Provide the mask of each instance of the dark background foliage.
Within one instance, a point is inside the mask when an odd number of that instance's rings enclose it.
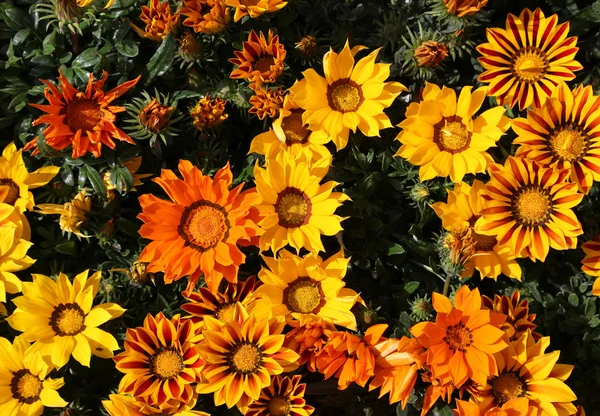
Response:
[[[179,93],[178,110],[187,115],[175,126],[182,131],[166,144],[138,141],[136,146],[120,143],[115,151],[105,148],[99,160],[88,156],[77,161],[65,155],[49,159],[25,158],[32,169],[48,162],[63,168],[53,183],[35,192],[36,203],[68,201],[84,185],[94,191],[93,210],[86,229],[92,238],[80,240],[62,235],[56,217],[27,213],[33,229],[31,254],[38,262],[19,277],[27,281],[30,272],[54,275],[60,271],[72,274],[90,268],[105,271],[97,301],[114,301],[129,310],[123,317],[104,326],[122,342],[126,328],[140,325],[146,313],[178,313],[184,282],[165,286],[158,275],[155,285],[135,285],[123,274],[110,269],[130,267],[146,242],[137,237],[139,205],[136,196],[150,192],[161,194],[160,188],[149,180],[135,192],[124,192],[111,202],[106,200],[98,174],[113,170],[125,186],[130,179],[122,171],[121,163],[135,155],[144,156],[140,172],[158,175],[161,168],[175,168],[179,159],[188,159],[208,173],[230,161],[237,178],[251,186],[255,157],[247,155],[251,139],[270,126],[247,113],[251,91],[246,83],[228,79],[232,66],[228,61],[252,28],[266,32],[273,27],[289,52],[281,86],[290,87],[310,65],[322,72],[320,57],[330,46],[338,51],[348,37],[352,45],[363,44],[372,49],[382,47],[380,61],[392,63],[392,77],[410,88],[386,111],[395,125],[403,119],[406,106],[429,81],[457,88],[475,84],[481,69],[474,46],[485,41],[485,27],[503,27],[507,12],[518,14],[525,7],[541,7],[546,14],[558,13],[561,21],[571,22],[571,34],[579,38],[577,59],[585,66],[574,82],[600,87],[600,1],[566,0],[490,1],[485,9],[464,25],[451,18],[437,17],[429,13],[433,5],[425,1],[359,0],[292,0],[281,12],[231,24],[226,32],[215,36],[199,35],[203,51],[195,64],[181,67],[175,39],[166,39],[161,47],[129,30],[129,21],[139,24],[140,0],[117,0],[111,9],[102,11],[103,1],[96,0],[78,35],[40,18],[33,8],[44,1],[6,0],[0,4],[0,147],[14,140],[20,147],[41,132],[30,123],[41,114],[26,103],[43,101],[43,87],[38,79],[56,79],[59,67],[76,86],[83,87],[90,72],[100,77],[102,69],[109,71],[109,88],[142,73],[142,81],[118,103],[124,103],[144,92]],[[450,182],[439,179],[428,182],[429,197],[415,198],[414,188],[418,183],[418,169],[393,156],[398,147],[396,128],[383,131],[380,139],[352,135],[349,146],[336,154],[329,177],[341,183],[341,189],[353,199],[340,209],[340,214],[348,217],[341,240],[351,261],[346,284],[360,292],[370,307],[357,312],[362,330],[377,320],[390,324],[390,336],[404,336],[417,319],[412,306],[425,296],[442,289],[444,276],[434,244],[442,225],[426,203],[445,199]],[[591,296],[591,279],[580,272],[581,251],[551,252],[545,264],[522,260],[523,283],[502,277],[496,282],[475,276],[466,283],[490,296],[518,289],[530,300],[541,333],[552,337],[551,349],[562,349],[560,362],[576,366],[569,382],[589,414],[600,415],[600,321],[598,299]],[[339,393],[334,382],[324,382],[319,374],[307,374],[307,401],[317,407],[317,415],[353,415],[418,414],[424,390],[419,384],[405,412],[357,386]],[[93,357],[90,369],[72,361],[59,372],[67,384],[59,392],[72,406],[70,415],[103,414],[98,402],[116,390],[120,376],[111,362]],[[434,37],[451,45],[452,55],[438,71],[409,71],[410,51],[403,38],[409,38],[409,30],[417,36]],[[200,135],[191,125],[187,112],[199,95],[208,93],[227,99],[229,118],[221,127]],[[581,243],[598,233],[599,194],[597,185],[576,210],[586,232]],[[307,33],[318,37],[319,55],[306,59],[293,46]],[[256,250],[248,249],[248,262],[241,270],[242,277],[257,273],[261,264]],[[238,414],[236,409],[214,408],[211,396],[201,397],[199,407],[217,415]],[[511,150],[512,132],[507,133],[493,157],[500,163]],[[328,256],[340,249],[338,238],[326,238]],[[17,334],[4,322],[0,322],[0,335],[11,338]],[[433,412],[450,415],[448,406],[438,406]],[[105,232],[109,220],[114,226],[114,232]],[[15,307],[8,301],[9,312]]]

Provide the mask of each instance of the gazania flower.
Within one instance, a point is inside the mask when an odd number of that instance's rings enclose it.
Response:
[[[0,354],[3,358],[0,367],[0,414],[8,416],[18,415],[39,416],[44,413],[44,407],[51,407],[62,408],[69,404],[61,398],[57,390],[64,385],[63,378],[49,379],[48,375],[54,368],[21,337],[16,337],[12,345],[6,338],[0,338]]]
[[[558,18],[556,14],[547,18],[539,7],[534,12],[525,8],[518,17],[509,13],[506,22],[506,29],[496,28],[486,29],[488,43],[478,45],[477,50],[483,56],[478,59],[485,70],[477,79],[481,82],[490,84],[488,95],[496,97],[501,105],[507,105],[511,108],[518,104],[520,111],[533,104],[539,108],[552,93],[553,88],[561,81],[569,81],[575,78],[574,72],[584,68],[574,58],[579,48],[576,47],[577,37],[568,37],[569,21],[558,25]]]
[[[93,3],[94,0],[76,0],[78,6],[81,7],[86,7],[92,3]],[[103,9],[107,9],[112,6],[115,0],[108,0],[105,5]]]
[[[241,303],[243,307],[248,307],[254,300],[251,296],[258,285],[255,276],[251,276],[243,282],[232,283],[228,282],[224,290],[214,292],[206,288],[201,288],[197,291],[185,294],[184,295],[190,302],[181,305],[181,309],[190,314],[189,318],[195,323],[201,323],[206,316],[211,316],[223,322],[225,322],[234,318],[234,313],[237,302]]]
[[[417,62],[420,67],[437,67],[448,57],[449,49],[446,44],[431,40],[429,40],[424,42],[414,50],[414,56]]]
[[[155,317],[148,314],[144,320],[143,326],[127,330],[124,346],[125,351],[114,357],[117,370],[125,374],[119,383],[119,392],[130,394],[137,398],[142,398],[156,406],[160,406],[172,399],[187,403],[194,399],[194,385],[201,381],[201,373],[204,363],[196,348],[196,343],[191,341],[196,335],[192,321],[182,320],[178,314],[169,320],[161,312]]]
[[[486,97],[487,88],[480,88],[473,92],[470,86],[463,87],[457,101],[455,90],[446,87],[440,88],[434,84],[427,83],[421,103],[411,103],[406,112],[406,119],[398,125],[403,130],[396,139],[403,143],[396,155],[408,160],[412,164],[420,167],[420,180],[425,181],[437,176],[450,178],[455,182],[461,182],[466,173],[484,173],[493,160],[487,151],[490,147],[495,147],[496,143],[509,127],[509,119],[504,116],[505,109],[500,106],[487,110],[474,119]]]
[[[311,35],[307,35],[303,37],[299,41],[295,43],[295,47],[301,54],[305,59],[310,59],[316,56],[319,50],[318,40],[315,36]]]
[[[589,241],[582,244],[581,248],[582,248],[585,254],[585,257],[582,261],[582,271],[591,276],[597,277],[593,285],[592,292],[593,296],[600,296],[600,242],[594,241]]]
[[[573,368],[571,365],[557,364],[560,353],[558,350],[550,353],[544,353],[550,344],[550,337],[544,337],[536,342],[531,335],[526,332],[517,340],[510,343],[506,349],[497,353],[498,374],[472,392],[473,396],[471,400],[478,404],[483,413],[494,407],[500,407],[509,401],[521,397],[528,399],[529,411],[544,416],[560,414],[569,415],[575,414],[576,408],[572,403],[576,398],[575,394],[565,383]]]
[[[259,398],[251,403],[246,411],[245,416],[271,416],[275,415],[286,416],[310,416],[314,411],[314,407],[307,405],[304,396],[307,384],[301,383],[301,375],[295,375],[291,377],[277,376],[273,377],[272,384],[263,388]]]
[[[260,196],[253,190],[241,192],[244,182],[230,191],[233,178],[229,165],[219,170],[213,178],[203,175],[201,171],[187,160],[181,160],[178,166],[184,180],[178,178],[173,171],[164,169],[159,177],[152,180],[161,186],[170,197],[170,201],[160,199],[151,194],[141,195],[140,202],[143,212],[138,216],[144,223],[139,232],[142,237],[152,240],[144,249],[139,257],[139,261],[149,263],[148,272],[165,272],[165,283],[170,283],[186,276],[190,277],[188,291],[192,290],[202,273],[211,290],[216,291],[222,276],[232,282],[236,282],[239,265],[244,262],[245,256],[237,246],[238,242],[259,235],[261,231],[249,216],[251,207],[260,202]]]
[[[252,106],[248,111],[252,114],[256,114],[261,121],[267,116],[273,118],[279,115],[279,111],[283,107],[283,103],[286,92],[280,87],[273,89],[266,89],[262,87],[258,87],[255,91],[254,95],[250,97],[249,102]]]
[[[581,202],[583,195],[578,193],[576,184],[566,182],[570,173],[568,169],[560,169],[552,167],[541,167],[535,162],[509,157],[504,166],[490,171],[491,180],[486,184],[486,200],[481,211],[482,216],[475,225],[475,231],[480,234],[496,236],[500,245],[508,245],[517,257],[529,256],[533,260],[539,259],[544,261],[551,247],[560,250],[575,248],[578,235],[582,234],[581,224],[571,209]]]
[[[216,97],[212,99],[207,95],[198,101],[194,107],[189,112],[191,118],[192,118],[194,127],[201,132],[215,127],[223,123],[228,118],[228,114],[225,113],[225,106],[228,101]]]
[[[225,5],[230,6],[235,8],[234,21],[236,22],[248,14],[251,18],[256,18],[267,12],[272,13],[277,11],[284,7],[289,2],[280,0],[225,0]]]
[[[6,302],[6,293],[14,294],[22,291],[22,281],[13,273],[24,270],[34,264],[35,260],[28,256],[27,252],[33,244],[29,241],[31,236],[30,227],[24,215],[16,208],[10,205],[4,203],[0,203],[0,236],[2,236],[2,243],[0,246],[0,302]],[[5,313],[5,307],[1,308]]]
[[[114,150],[116,145],[113,139],[124,141],[134,144],[133,140],[114,124],[117,113],[125,111],[125,108],[111,105],[111,103],[132,88],[139,80],[141,75],[133,80],[128,81],[105,93],[102,89],[108,77],[108,73],[104,70],[103,77],[98,81],[94,81],[94,77],[91,73],[85,92],[77,91],[60,71],[58,79],[61,85],[59,89],[47,80],[41,80],[46,85],[45,96],[49,103],[48,105],[29,104],[47,113],[34,121],[32,125],[46,124],[50,125],[43,132],[46,143],[55,150],[61,151],[72,145],[72,158],[80,158],[90,151],[97,159],[101,154],[103,144]],[[37,137],[26,145],[25,150],[34,149],[33,154],[38,154],[37,143]]]
[[[473,274],[474,269],[478,270],[482,277],[488,277],[496,279],[501,274],[517,279],[521,279],[521,269],[509,247],[500,247],[496,237],[475,233],[473,227],[481,215],[485,192],[485,186],[480,180],[474,180],[472,187],[465,183],[456,183],[453,191],[449,191],[447,203],[438,202],[431,206],[442,221],[443,227],[449,231],[455,231],[467,228],[471,230],[471,237],[474,242],[474,250],[464,268],[462,276],[467,277]]]
[[[600,181],[600,155],[597,154],[600,148],[600,132],[596,131],[596,127],[600,122],[600,97],[594,96],[592,86],[584,87],[580,86],[572,91],[565,83],[561,83],[553,92],[550,98],[544,101],[541,107],[529,110],[527,114],[527,119],[521,118],[512,120],[512,126],[518,137],[514,140],[514,144],[520,144],[515,155],[537,162],[541,166],[553,166],[559,169],[570,169],[570,176],[572,181],[578,184],[579,190],[584,193],[588,193],[594,181]]]
[[[150,0],[149,6],[142,6],[141,11],[140,18],[146,25],[144,31],[132,23],[131,22],[131,27],[142,37],[158,42],[162,41],[170,32],[176,33],[179,22],[179,13],[172,14],[169,1],[160,2],[160,0]]]
[[[456,401],[457,408],[453,411],[455,416],[485,416],[506,415],[525,416],[529,414],[528,399],[520,397],[518,398],[512,399],[506,402],[501,406],[495,407],[490,409],[486,412],[484,412],[474,403],[461,400]]]
[[[208,413],[196,410],[190,410],[195,406],[197,399],[197,394],[195,394],[190,403],[185,403],[175,399],[169,401],[159,406],[149,404],[139,397],[137,398],[122,394],[110,394],[108,400],[101,401],[109,416],[141,416],[154,415],[185,416],[211,416]]]
[[[224,31],[231,18],[229,7],[225,7],[223,0],[184,0],[179,13],[185,17],[182,25],[194,28],[192,29],[197,33],[215,34]]]
[[[451,381],[458,389],[470,379],[479,384],[485,384],[488,377],[497,375],[494,354],[506,348],[506,344],[502,339],[504,332],[492,325],[491,314],[489,310],[481,308],[481,297],[478,289],[471,290],[466,286],[462,286],[457,293],[454,307],[448,298],[438,293],[433,293],[433,305],[437,313],[436,322],[422,322],[413,326],[410,331],[427,350],[426,363],[431,368],[432,376],[441,380],[444,384]]]
[[[533,323],[537,314],[530,314],[529,309],[528,300],[520,300],[520,294],[518,290],[515,290],[510,297],[503,295],[495,295],[493,300],[486,296],[482,296],[482,303],[484,307],[504,317],[504,321],[500,327],[507,335],[511,341],[518,339],[521,335],[529,330],[534,339],[538,339],[542,336],[533,331],[538,327]]]
[[[302,116],[304,111],[297,106],[288,95],[283,102],[283,108],[280,112],[278,118],[274,121],[272,129],[255,137],[251,143],[249,153],[258,153],[264,155],[269,159],[273,159],[283,150],[290,152],[294,155],[304,154],[310,160],[314,162],[320,159],[330,159],[331,155],[329,151],[324,145],[332,139],[323,131],[312,131],[303,123]]]
[[[303,247],[312,252],[324,251],[320,235],[334,235],[342,230],[341,224],[342,218],[334,214],[336,208],[349,199],[345,194],[331,191],[338,183],[331,181],[319,186],[329,165],[329,160],[322,160],[311,165],[304,158],[298,159],[287,152],[281,152],[274,159],[270,159],[266,169],[255,166],[254,173],[257,192],[263,200],[257,207],[263,219],[258,224],[265,232],[260,238],[259,244],[262,251],[270,249],[275,252],[282,248],[288,243],[298,251]]]
[[[432,375],[431,366],[426,365],[422,368],[425,370],[421,373],[421,380],[428,385],[423,401],[423,406],[421,412],[421,416],[425,416],[428,415],[430,410],[440,398],[447,403],[451,403],[453,394],[456,389],[451,380],[443,381]]]
[[[115,303],[105,303],[92,307],[92,303],[98,291],[102,272],[97,272],[88,278],[88,271],[86,270],[75,277],[72,283],[65,274],[60,273],[56,281],[44,275],[32,274],[33,282],[23,282],[23,295],[12,300],[17,308],[7,320],[12,328],[22,332],[24,339],[35,342],[32,347],[44,356],[50,356],[53,364],[58,368],[64,366],[72,355],[80,364],[89,367],[91,355],[95,355],[101,358],[113,358],[113,352],[119,348],[116,340],[111,334],[97,328],[104,323],[120,316],[126,311]]]
[[[173,126],[183,118],[183,114],[179,111],[169,97],[159,93],[154,96],[150,96],[147,92],[143,91],[140,97],[134,97],[131,101],[125,105],[129,118],[123,120],[130,125],[123,127],[132,137],[141,140],[149,140],[149,145],[153,146],[156,141],[159,137],[166,145],[168,138],[175,137],[180,130]]]
[[[58,204],[41,204],[37,206],[39,214],[56,214],[60,215],[59,224],[61,229],[65,232],[74,234],[80,237],[86,238],[90,236],[84,234],[82,229],[85,225],[92,207],[92,202],[90,197],[86,196],[87,189],[83,189],[73,200],[62,205]]]
[[[140,174],[136,172],[141,168],[142,156],[139,156],[125,161],[121,164],[124,169],[127,169],[133,178],[133,187],[128,191],[136,191],[135,187],[143,185],[142,180],[153,175],[151,174]],[[118,178],[116,182],[113,182],[112,176],[110,171],[106,171],[103,176],[103,181],[107,189],[108,197],[110,199],[114,198],[116,192],[122,192],[126,189],[123,181]]]
[[[214,393],[215,406],[225,404],[230,408],[236,405],[243,414],[248,405],[259,398],[262,389],[272,385],[272,377],[282,373],[284,369],[298,359],[298,354],[282,346],[285,337],[282,333],[285,324],[277,320],[257,320],[255,316],[249,316],[245,309],[238,303],[232,320],[222,322],[209,316],[205,317],[204,323],[206,327],[203,331],[204,340],[197,347],[207,363],[202,374],[208,379],[197,387],[197,392],[201,394]]]
[[[488,0],[442,0],[446,8],[448,13],[460,17],[470,16],[475,14],[488,4]]]
[[[22,150],[17,150],[13,141],[4,148],[0,160],[0,202],[14,206],[18,208],[20,212],[33,209],[35,202],[30,189],[34,189],[45,185],[53,179],[59,171],[61,167],[53,166],[44,166],[30,173],[26,169],[22,155]]]
[[[317,318],[307,321],[302,326],[299,321],[292,321],[288,323],[293,329],[288,332],[285,339],[284,346],[291,349],[299,354],[300,358],[296,363],[298,367],[307,364],[307,369],[311,372],[317,372],[317,358],[320,352],[327,341],[326,332],[335,330],[335,327],[329,322],[323,318],[317,317]]]
[[[374,347],[378,342],[385,340],[382,336],[388,325],[384,324],[380,324],[369,327],[366,331],[363,338],[348,332],[332,331],[327,332],[328,340],[316,359],[318,371],[324,375],[326,380],[332,377],[338,378],[338,390],[344,390],[353,382],[364,388],[369,379],[374,375],[377,352]]]
[[[232,58],[228,61],[238,66],[230,73],[230,78],[235,79],[248,79],[251,83],[257,87],[265,83],[272,83],[276,81],[283,71],[286,52],[284,45],[279,42],[279,35],[275,35],[270,28],[268,35],[268,40],[261,31],[259,36],[252,29],[247,41],[243,42],[243,47],[242,51],[235,51],[236,58]]]
[[[374,63],[380,49],[376,50],[355,64],[355,55],[366,47],[358,45],[351,49],[347,41],[340,55],[331,50],[323,56],[324,79],[312,68],[303,72],[304,80],[298,82],[290,89],[294,102],[305,111],[302,122],[309,124],[311,131],[323,130],[332,138],[338,150],[347,146],[350,129],[355,133],[357,128],[368,137],[379,136],[380,129],[392,127],[389,119],[383,112],[406,87],[398,82],[384,82],[390,75],[389,64]]]

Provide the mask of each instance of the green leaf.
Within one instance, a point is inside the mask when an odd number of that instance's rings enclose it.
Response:
[[[51,56],[43,55],[38,55],[31,59],[31,63],[37,66],[51,67],[55,67],[56,63],[55,59]]]
[[[13,30],[16,31],[27,28],[33,31],[35,30],[33,23],[30,17],[26,12],[19,8],[15,7],[12,7],[5,10],[3,14],[4,14],[3,19],[8,27]]]
[[[399,244],[394,244],[393,246],[388,249],[388,256],[396,255],[400,255],[405,253],[405,251],[404,247]]]
[[[585,305],[584,312],[587,319],[590,320],[593,318],[596,312],[596,299],[594,298],[587,298],[585,301]]]
[[[572,306],[577,307],[578,307],[579,303],[579,298],[576,294],[572,293],[568,296],[568,301]]]
[[[69,242],[62,243],[55,246],[55,250],[59,252],[60,253],[68,255],[73,257],[77,257],[77,249],[75,241],[67,241]]]
[[[116,44],[116,48],[119,53],[124,56],[132,58],[138,55],[139,51],[139,48],[137,43],[130,39],[125,39],[124,41]]]
[[[72,64],[72,68],[89,68],[97,64],[103,58],[98,52],[96,47],[92,47],[94,48],[89,48],[84,51],[76,57]]]
[[[64,164],[61,171],[61,178],[64,183],[69,186],[75,186],[74,174],[72,169],[68,164]]]
[[[411,294],[415,292],[418,288],[420,284],[420,282],[414,281],[410,282],[407,282],[404,286],[404,290],[409,294]]]
[[[163,40],[162,44],[160,46],[147,64],[146,69],[147,76],[145,82],[146,85],[150,84],[157,76],[161,76],[171,68],[177,48],[176,40],[170,32]]]
[[[31,30],[29,28],[25,28],[16,33],[12,40],[12,41],[15,45],[19,45],[25,41],[29,36],[31,34]]]
[[[85,170],[86,172],[87,178],[91,184],[95,194],[105,200],[107,196],[107,192],[105,184],[100,175],[98,171],[93,167],[88,165],[84,165]]]

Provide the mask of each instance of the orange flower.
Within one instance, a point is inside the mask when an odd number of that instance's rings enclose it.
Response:
[[[228,118],[228,114],[225,113],[225,106],[227,101],[217,97],[212,99],[207,95],[199,100],[195,106],[190,111],[190,115],[197,130],[204,131],[215,127],[223,123]]]
[[[520,397],[522,398],[516,398],[508,401],[501,406],[492,408],[486,411],[482,411],[477,404],[461,400],[456,400],[457,409],[453,410],[455,416],[526,416],[530,414],[530,409],[526,398]]]
[[[539,339],[541,335],[532,331],[538,326],[532,322],[536,319],[536,314],[529,314],[528,300],[520,301],[520,294],[518,290],[515,290],[510,297],[503,295],[495,295],[493,300],[486,296],[482,296],[483,307],[492,311],[492,319],[496,316],[504,322],[498,325],[508,336],[509,340],[515,340],[528,330],[531,330],[534,339]]]
[[[145,31],[133,24],[130,26],[141,36],[148,39],[159,42],[163,40],[170,32],[176,33],[177,27],[179,23],[179,13],[172,14],[169,2],[168,0],[161,3],[160,0],[150,0],[150,5],[141,7],[140,19],[146,24]]]
[[[485,6],[486,6],[489,0],[443,0],[449,13],[461,17],[469,16],[475,14]]]
[[[183,0],[183,4],[180,13],[187,18],[183,22],[184,26],[192,27],[194,31],[209,34],[215,34],[221,32],[225,29],[231,18],[229,8],[225,7],[223,0]]]
[[[151,102],[142,109],[139,115],[140,125],[154,133],[160,132],[169,124],[170,114],[174,108],[162,105],[156,98],[153,98]]]
[[[425,393],[422,410],[421,411],[421,416],[427,415],[430,409],[434,406],[438,399],[442,398],[446,403],[450,403],[452,399],[452,396],[456,388],[452,382],[444,383],[433,376],[430,366],[424,366],[425,371],[421,375],[423,381],[429,385]]]
[[[262,390],[259,398],[250,404],[244,416],[310,416],[314,411],[314,407],[307,405],[304,396],[307,384],[301,383],[301,375],[295,375],[291,377],[274,376],[271,385],[266,387]]]
[[[260,203],[260,198],[254,190],[242,191],[244,183],[230,190],[233,178],[229,165],[219,170],[212,178],[203,175],[201,171],[186,160],[181,160],[178,167],[184,180],[178,178],[172,170],[162,170],[161,176],[153,180],[161,186],[169,196],[171,201],[162,200],[151,194],[141,195],[140,202],[143,212],[138,216],[144,223],[139,232],[142,237],[152,240],[140,254],[139,261],[149,263],[148,272],[165,271],[165,282],[169,283],[189,275],[188,292],[192,290],[202,273],[210,289],[215,292],[223,276],[230,282],[236,282],[239,265],[244,262],[245,256],[237,246],[239,240],[246,240],[260,234],[260,229],[249,217],[250,208],[254,205]]]
[[[256,18],[267,12],[275,12],[284,7],[288,3],[281,0],[225,0],[225,5],[234,7],[236,9],[234,17],[235,22],[239,21],[243,17],[249,14],[251,18]]]
[[[449,49],[447,45],[431,40],[424,42],[414,50],[414,55],[420,67],[438,67],[448,56]]]
[[[334,331],[325,331],[329,339],[317,358],[317,367],[320,373],[324,374],[326,379],[333,377],[338,378],[338,389],[344,390],[353,382],[363,387],[375,373],[376,356],[377,352],[374,347],[382,338],[383,333],[389,325],[379,324],[368,328],[363,338],[348,332]]]
[[[230,73],[230,78],[235,79],[247,79],[258,86],[264,83],[271,83],[276,81],[283,71],[286,52],[284,45],[279,42],[279,36],[274,34],[270,28],[267,40],[262,32],[258,35],[252,29],[247,41],[243,42],[243,50],[234,52],[236,56],[228,61],[239,66]]]
[[[249,113],[256,114],[260,120],[263,120],[267,115],[272,118],[279,116],[279,112],[283,107],[283,103],[286,91],[281,88],[271,89],[267,89],[259,87],[255,90],[255,94],[249,99],[249,103],[252,104],[252,108],[249,109]]]
[[[600,242],[596,241],[589,241],[582,244],[581,248],[582,248],[585,254],[585,257],[582,261],[582,271],[591,276],[597,277],[593,285],[592,292],[593,296],[600,296]]]
[[[500,323],[492,320],[490,311],[481,307],[481,297],[478,289],[471,290],[466,286],[462,286],[456,294],[455,308],[447,297],[437,293],[433,293],[433,305],[437,313],[436,322],[422,322],[413,326],[410,331],[427,350],[426,364],[430,365],[433,377],[440,379],[444,385],[451,380],[458,389],[470,379],[479,384],[485,384],[489,376],[497,375],[497,369],[493,354],[504,349],[507,345],[502,339],[504,333],[492,324]]]
[[[103,70],[103,77],[98,81],[94,81],[94,77],[91,73],[85,92],[79,91],[72,86],[63,74],[59,72],[60,89],[46,80],[41,80],[47,87],[44,94],[50,105],[29,104],[47,113],[33,122],[33,127],[43,123],[49,125],[43,132],[46,142],[51,148],[60,151],[72,145],[72,158],[80,158],[90,151],[97,159],[101,154],[101,148],[103,144],[112,149],[116,147],[113,138],[133,144],[135,142],[124,132],[115,126],[116,113],[123,112],[126,108],[109,105],[113,101],[125,93],[137,83],[141,76],[120,85],[106,93],[102,89],[108,77],[108,73]],[[37,137],[25,146],[25,150],[34,149],[33,155],[38,154]]]
[[[286,334],[286,339],[284,345],[288,348],[292,349],[300,355],[300,359],[296,363],[298,368],[307,363],[307,367],[310,372],[317,372],[317,358],[327,341],[326,332],[335,330],[334,325],[319,317],[316,318],[301,325],[299,321],[290,321],[288,324],[294,328]]]

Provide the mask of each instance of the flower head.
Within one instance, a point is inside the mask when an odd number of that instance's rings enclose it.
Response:
[[[424,67],[438,67],[448,56],[449,49],[447,45],[433,40],[424,41],[424,42],[414,50],[414,55],[419,66]]]
[[[585,253],[585,257],[582,261],[582,271],[591,276],[597,277],[593,285],[592,292],[593,296],[600,296],[600,242],[596,241],[589,241],[582,244],[581,247]]]
[[[501,106],[505,104],[511,108],[518,104],[519,109],[523,110],[533,104],[538,108],[542,106],[546,98],[552,94],[552,89],[562,81],[569,81],[575,78],[574,72],[584,68],[574,58],[579,48],[576,47],[577,37],[568,37],[569,21],[558,25],[558,14],[547,18],[539,7],[534,11],[525,8],[518,17],[509,13],[506,22],[506,29],[498,28],[490,28],[486,29],[488,43],[478,45],[477,50],[482,56],[478,58],[485,71],[477,78],[481,82],[490,84],[488,94],[496,97]]]
[[[300,41],[295,43],[296,47],[300,52],[304,58],[310,58],[315,57],[319,49],[318,45],[318,41],[316,37],[312,35],[305,35]]]
[[[272,13],[277,11],[284,7],[289,2],[281,0],[225,0],[225,5],[230,6],[235,8],[234,22],[237,22],[246,15],[248,15],[252,18],[256,18],[265,13]]]
[[[146,401],[144,397],[133,397],[123,394],[109,394],[109,400],[103,400],[102,404],[110,416],[139,416],[158,415],[181,416],[210,416],[208,413],[196,410],[190,410],[195,406],[197,399],[197,393],[193,396],[190,402],[183,402],[176,399],[171,399],[160,405],[150,404]]]
[[[299,416],[310,416],[314,411],[314,407],[307,405],[304,396],[306,388],[306,384],[300,382],[302,377],[298,374],[291,377],[285,377],[277,375],[272,380],[272,384],[263,388],[259,398],[251,403],[246,411],[245,416],[284,416],[288,415]]]
[[[80,158],[90,151],[97,159],[101,154],[103,144],[114,150],[116,145],[113,139],[134,143],[131,138],[114,124],[117,113],[125,111],[123,107],[111,105],[113,101],[131,89],[140,79],[141,75],[133,80],[124,83],[106,93],[102,89],[108,77],[108,73],[104,70],[103,77],[98,81],[94,81],[94,75],[90,74],[89,81],[84,92],[75,89],[61,71],[59,77],[60,89],[55,86],[47,80],[41,80],[47,87],[44,93],[49,105],[29,104],[47,113],[34,121],[32,125],[46,124],[50,125],[43,132],[45,141],[52,149],[60,151],[72,146],[72,158]],[[38,154],[37,137],[26,145],[25,150],[34,149],[33,154]]]
[[[279,35],[275,35],[270,28],[267,39],[261,31],[259,35],[252,29],[247,41],[243,42],[243,47],[242,51],[235,51],[236,58],[232,58],[228,61],[238,66],[230,73],[230,78],[235,79],[247,79],[254,85],[259,86],[265,83],[272,83],[276,81],[283,71],[286,52],[284,45],[279,42]]]
[[[169,33],[176,32],[179,21],[179,13],[172,14],[169,2],[170,1],[150,0],[149,6],[142,6],[141,11],[140,18],[146,25],[144,30],[142,30],[132,23],[131,27],[141,36],[148,39],[159,42],[163,40]]]
[[[307,321],[302,324],[298,321],[292,321],[288,324],[294,328],[287,333],[284,345],[298,353],[300,357],[296,363],[298,367],[307,364],[307,369],[311,372],[317,372],[317,358],[327,341],[326,331],[331,331],[336,329],[328,320],[319,317]]]
[[[516,289],[510,297],[505,295],[495,295],[493,300],[486,296],[482,297],[483,306],[498,314],[495,316],[502,316],[503,323],[501,324],[500,329],[504,330],[510,341],[518,339],[524,332],[531,331],[531,335],[535,339],[539,339],[541,335],[533,331],[538,326],[533,323],[537,314],[529,314],[529,304],[527,300],[520,300],[520,292]]]
[[[184,117],[177,109],[176,105],[169,97],[159,93],[155,96],[151,96],[143,90],[142,97],[134,97],[131,101],[125,105],[129,118],[124,121],[130,125],[124,127],[124,130],[130,132],[131,136],[139,140],[148,140],[151,147],[159,137],[166,144],[169,137],[176,136],[179,130],[173,126]]]
[[[486,411],[482,411],[476,403],[459,400],[456,401],[457,409],[453,410],[454,416],[526,416],[531,414],[529,408],[527,399],[520,397],[512,399],[499,406],[491,408]]]
[[[60,214],[59,224],[61,229],[65,232],[74,234],[80,237],[88,237],[82,230],[85,226],[92,207],[92,202],[90,197],[86,196],[87,189],[84,189],[77,194],[73,200],[62,205],[56,204],[41,204],[37,206],[39,214]]]
[[[262,120],[267,116],[273,118],[279,115],[280,110],[283,106],[284,98],[286,94],[286,91],[279,87],[274,89],[266,89],[262,87],[258,87],[255,92],[254,96],[250,97],[249,102],[253,106],[249,109],[249,113],[257,115],[260,120]]]
[[[475,14],[488,4],[488,0],[443,0],[443,4],[444,3],[449,14],[455,15],[459,17],[463,17],[473,15]]]
[[[180,12],[185,18],[182,25],[194,28],[192,29],[197,33],[215,34],[224,31],[231,19],[230,10],[225,4],[223,0],[184,0]]]
[[[212,99],[207,95],[198,101],[194,107],[190,111],[190,115],[193,121],[193,124],[196,129],[200,131],[204,131],[215,127],[223,123],[228,118],[228,114],[225,113],[225,106],[228,101],[216,97]]]
[[[46,276],[38,274],[32,275],[33,282],[23,282],[23,295],[12,300],[18,308],[7,320],[11,327],[23,333],[22,338],[36,343],[32,347],[44,356],[50,356],[53,363],[58,369],[67,363],[71,355],[82,365],[89,367],[91,354],[103,358],[113,358],[113,352],[119,348],[116,340],[111,334],[97,328],[104,323],[120,316],[126,311],[115,303],[105,303],[91,307],[98,290],[101,278],[101,271],[89,276],[87,270],[75,276],[72,283],[65,274],[60,273],[56,281]]]

